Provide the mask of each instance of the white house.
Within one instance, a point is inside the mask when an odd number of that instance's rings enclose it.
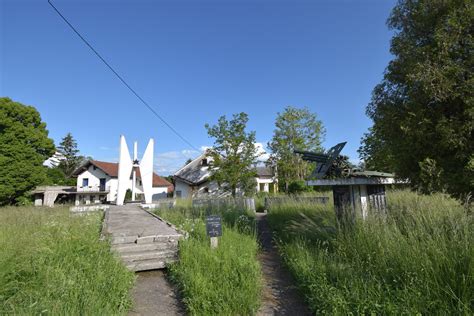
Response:
[[[257,174],[256,180],[257,186],[256,190],[259,192],[276,193],[278,190],[278,180],[275,173],[273,168],[269,167],[265,167],[261,166],[256,168]]]
[[[118,186],[118,176],[119,164],[94,160],[90,160],[86,162],[74,172],[74,176],[77,176],[76,196],[75,205],[88,204],[92,204],[106,202],[116,203]],[[168,193],[173,192],[173,185],[153,172],[153,200],[167,197]],[[135,187],[137,195],[143,195],[143,189],[141,181],[140,168],[136,169],[136,185]],[[132,190],[132,178],[131,175],[127,187],[128,189]]]
[[[201,155],[177,171],[174,175],[175,184],[174,197],[183,198],[222,197],[230,195],[230,191],[218,186],[217,181],[210,181],[211,172],[208,165],[212,162],[212,158],[206,152]],[[278,180],[271,168],[261,167],[257,167],[256,190],[258,192],[262,191],[267,192],[276,192]]]

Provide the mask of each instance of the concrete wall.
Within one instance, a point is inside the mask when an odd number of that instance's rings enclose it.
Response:
[[[191,186],[184,182],[178,179],[176,179],[175,182],[175,186],[174,197],[186,198],[190,198],[191,196]]]
[[[174,198],[178,197],[178,192],[181,191],[181,198],[190,198],[213,197],[220,197],[227,196],[230,194],[220,189],[216,181],[207,182],[203,183],[198,186],[192,186],[176,178],[175,185]]]

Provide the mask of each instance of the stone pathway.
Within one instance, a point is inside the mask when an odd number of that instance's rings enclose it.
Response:
[[[135,271],[152,270],[137,273],[137,279],[134,288],[132,289],[133,307],[128,315],[185,315],[184,309],[179,300],[174,289],[165,276],[164,270],[155,270],[165,267],[167,263],[176,260],[178,249],[178,240],[184,236],[173,226],[144,210],[137,204],[128,204],[121,206],[112,205],[106,213],[104,231],[111,239],[112,249],[118,253],[126,266]]]
[[[106,223],[106,233],[112,236],[114,241],[114,238],[127,237],[127,236],[132,237],[134,236],[139,237],[167,235],[175,235],[179,233],[176,230],[165,222],[160,220],[142,209],[138,204],[125,204],[127,205],[119,206],[111,205],[108,211],[105,219]]]
[[[272,233],[266,218],[267,214],[257,213],[256,215],[258,234],[258,238],[261,246],[261,250],[259,257],[262,267],[264,283],[262,305],[257,315],[297,315],[299,316],[312,315],[306,304],[305,304],[294,285],[294,281],[290,274],[283,266],[280,257],[272,239]]]
[[[127,204],[123,206],[112,206],[106,211],[104,233],[111,239],[112,249],[117,252],[126,266],[133,271],[142,271],[160,269],[165,267],[168,263],[176,261],[178,256],[178,241],[184,236],[174,228],[175,227],[146,211],[142,209],[136,204]]]
[[[170,316],[185,315],[185,308],[180,302],[174,289],[165,276],[163,271],[159,270],[154,271],[140,272],[137,275],[136,284],[132,292],[134,306],[129,313],[130,316],[134,316],[139,315],[143,316],[162,315]]]

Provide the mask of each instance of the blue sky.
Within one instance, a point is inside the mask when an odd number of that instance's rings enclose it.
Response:
[[[299,107],[306,106],[322,120],[327,131],[325,146],[329,147],[340,141],[349,142],[343,152],[354,161],[358,160],[357,150],[361,137],[372,123],[364,114],[373,88],[382,78],[384,70],[391,58],[388,47],[392,33],[386,28],[386,20],[396,1],[388,0],[333,1],[207,0],[200,1],[102,0],[88,1],[52,0],[58,8],[156,111],[197,148],[212,145],[204,127],[206,123],[215,123],[220,116],[244,111],[250,115],[249,130],[256,130],[258,142],[265,144],[271,139],[276,115],[288,105]],[[173,172],[188,158],[199,154],[178,138],[141,104],[59,18],[45,0],[2,0],[0,6],[0,95],[34,106],[39,110],[56,144],[69,131],[77,140],[82,154],[109,161],[117,160],[119,135],[124,133],[130,146],[133,140],[139,141],[139,151],[144,151],[148,137],[155,138],[155,170],[162,174]]]

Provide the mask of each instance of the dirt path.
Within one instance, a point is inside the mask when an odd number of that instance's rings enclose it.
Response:
[[[283,266],[279,255],[276,248],[273,243],[271,230],[267,221],[266,214],[258,213],[256,215],[259,241],[262,248],[259,257],[262,267],[264,283],[262,305],[257,315],[312,315],[308,308],[300,296],[294,284],[294,280],[289,273]]]
[[[185,315],[185,309],[179,301],[173,288],[166,279],[163,270],[155,270],[153,271],[141,272],[137,273],[137,278],[135,286],[132,292],[134,307],[129,313],[130,316],[134,316],[139,315],[143,316],[150,315],[168,315],[172,316],[181,315]]]

